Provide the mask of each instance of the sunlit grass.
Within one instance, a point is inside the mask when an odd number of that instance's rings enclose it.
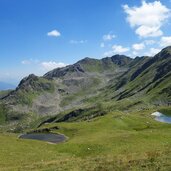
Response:
[[[46,127],[58,126],[60,129],[55,132],[63,133],[70,138],[64,143],[54,145],[39,141],[18,139],[16,134],[0,134],[0,149],[1,153],[0,158],[0,166],[1,170],[77,170],[126,170],[170,170],[171,154],[171,135],[170,137],[171,129],[171,125],[154,121],[150,111],[141,111],[134,113],[129,113],[116,111],[89,121],[68,123],[55,123],[46,125]]]

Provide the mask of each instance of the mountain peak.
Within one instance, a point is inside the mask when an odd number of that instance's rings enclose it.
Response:
[[[98,61],[100,60],[88,57],[86,57],[80,60],[75,64],[79,64],[77,63],[81,64],[90,64],[94,62]]]
[[[160,51],[159,53],[154,56],[154,58],[159,59],[165,59],[170,57],[171,55],[171,46],[169,46],[165,48]]]
[[[163,49],[162,50],[161,52],[163,52],[171,54],[171,46],[169,46]]]
[[[118,65],[120,66],[129,65],[133,60],[133,59],[127,56],[123,55],[116,54],[118,55],[115,55],[111,57],[112,61],[113,62]]]
[[[22,79],[19,84],[17,88],[20,88],[18,87],[29,85],[31,81],[32,82],[38,80],[38,77],[36,75],[32,74],[30,74],[30,75]]]

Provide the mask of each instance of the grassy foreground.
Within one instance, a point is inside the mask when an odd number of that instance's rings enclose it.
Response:
[[[67,123],[48,124],[46,127],[50,127],[57,125],[60,127],[59,132],[64,134],[69,137],[67,142],[55,145],[44,142],[31,140],[22,140],[17,138],[18,134],[7,134],[9,133],[0,134],[0,171],[17,171],[28,170],[32,171],[36,170],[47,171],[69,170],[76,171],[104,171],[127,170],[160,170],[167,171],[171,170],[171,125],[155,121],[151,115],[153,111],[147,110],[145,111],[138,111],[134,113],[125,113],[118,111],[112,112],[107,115],[100,117],[90,121]]]

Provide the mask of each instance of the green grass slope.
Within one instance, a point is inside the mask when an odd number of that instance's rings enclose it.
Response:
[[[150,170],[154,171],[159,170],[166,171],[171,169],[170,163],[171,161],[171,142],[170,131],[171,125],[162,123],[155,121],[151,115],[153,111],[143,111],[131,113],[127,113],[116,111],[89,121],[66,123],[57,123],[49,124],[45,126],[43,124],[42,128],[47,127],[49,128],[57,125],[60,129],[56,132],[62,133],[69,137],[69,138],[66,142],[55,145],[33,140],[26,140],[18,139],[17,134],[0,134],[0,149],[1,153],[0,158],[0,166],[1,170],[9,171],[28,170],[36,171],[39,170],[49,171],[54,170],[94,171],[133,170]]]
[[[113,97],[117,100],[119,100],[129,98],[136,99],[134,98],[140,99],[144,99],[144,100],[157,105],[169,105],[169,104],[171,100],[171,81],[170,83],[171,77],[171,47],[166,47],[168,48],[163,49],[160,53],[151,58],[142,58],[138,60],[140,61],[133,61],[134,64],[130,70],[121,76],[116,84],[111,85],[109,88],[109,93],[113,88]]]

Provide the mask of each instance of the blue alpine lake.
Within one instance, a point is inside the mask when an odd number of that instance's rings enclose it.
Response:
[[[154,116],[155,116],[155,120],[160,122],[169,123],[171,124],[171,117],[165,115],[159,112],[155,112],[151,114]]]

